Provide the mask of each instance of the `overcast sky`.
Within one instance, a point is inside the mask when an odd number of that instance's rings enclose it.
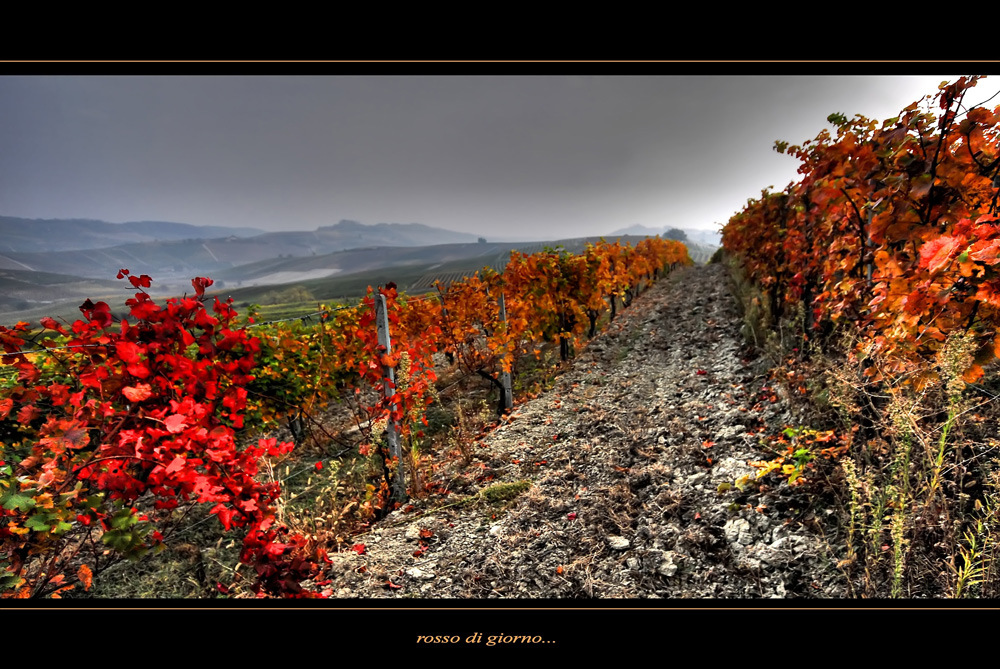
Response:
[[[796,178],[797,161],[772,151],[775,139],[798,143],[817,135],[833,111],[883,120],[924,95],[935,92],[945,76],[55,76],[2,75],[0,85],[0,215],[34,218],[94,218],[110,221],[159,220],[208,225],[244,225],[270,230],[310,230],[347,218],[365,223],[414,222],[492,237],[549,238],[606,233],[631,225],[713,228],[771,184],[780,189]],[[981,103],[1000,89],[1000,77],[980,81],[966,102]]]

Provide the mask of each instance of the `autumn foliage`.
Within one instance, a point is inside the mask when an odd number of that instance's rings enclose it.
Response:
[[[388,483],[400,464],[377,434],[393,424],[404,441],[421,438],[425,408],[433,399],[433,354],[447,351],[466,371],[496,380],[500,371],[510,371],[517,356],[542,340],[574,345],[610,301],[626,299],[673,264],[691,263],[682,244],[652,238],[634,248],[602,243],[579,256],[554,251],[530,256],[514,254],[505,274],[487,272],[444,287],[432,298],[402,298],[393,285],[382,287],[392,338],[392,351],[378,343],[374,290],[357,306],[323,310],[316,324],[280,324],[255,331],[251,321],[239,323],[231,303],[204,295],[212,280],[198,277],[192,281],[193,294],[156,304],[146,292],[152,278],[122,270],[117,274],[137,291],[126,303],[128,314],[117,319],[108,303],[87,301],[80,308],[84,318],[68,326],[43,318],[41,333],[24,323],[0,330],[5,376],[0,411],[0,597],[54,597],[78,585],[89,588],[93,577],[121,558],[136,559],[165,547],[163,529],[178,508],[205,503],[225,528],[244,532],[241,560],[256,571],[252,589],[260,596],[323,597],[301,584],[321,575],[325,552],[313,539],[294,533],[275,519],[280,485],[259,475],[264,461],[285,456],[293,445],[266,438],[244,445],[247,434],[337,399],[354,398],[366,443],[361,455],[379,454],[384,473],[371,482],[358,510],[369,515],[392,508]],[[507,318],[501,319],[496,297],[506,294]],[[387,382],[387,370],[396,370],[396,383]]]
[[[804,336],[831,330],[838,324],[854,323],[864,335],[857,353],[883,362],[869,367],[866,372],[873,383],[890,374],[920,388],[935,374],[931,361],[951,333],[970,333],[975,339],[976,356],[964,373],[970,383],[982,375],[982,365],[996,356],[1000,315],[1000,274],[997,270],[1000,230],[996,214],[1000,168],[1000,109],[965,108],[965,99],[979,77],[964,77],[953,83],[942,85],[936,95],[907,106],[899,115],[880,124],[860,116],[831,115],[828,120],[837,128],[834,136],[826,130],[800,147],[778,142],[775,149],[800,159],[802,179],[780,192],[765,192],[729,221],[723,231],[723,245],[740,259],[749,278],[768,293],[775,318],[797,303],[808,305]]]
[[[447,286],[440,285],[440,315],[435,317],[442,325],[438,349],[451,353],[468,372],[483,376],[499,386],[498,377],[501,372],[509,373],[520,356],[546,342],[557,343],[564,361],[586,336],[595,336],[598,317],[609,308],[613,318],[617,301],[630,301],[643,282],[650,283],[676,265],[691,264],[686,248],[678,241],[648,238],[633,246],[605,243],[589,244],[582,255],[571,254],[557,249],[528,255],[513,252],[502,275],[488,270]],[[501,293],[504,297],[506,318],[501,318],[499,300]]]
[[[49,318],[41,321],[48,337],[34,343],[50,350],[43,354],[25,354],[28,324],[0,329],[4,363],[15,371],[0,403],[3,430],[0,496],[5,521],[0,526],[0,585],[4,596],[54,596],[78,579],[85,584],[117,555],[135,559],[163,545],[157,522],[180,504],[192,501],[208,504],[224,526],[245,529],[241,559],[255,568],[258,578],[253,588],[262,594],[303,595],[299,582],[316,572],[318,566],[303,554],[305,542],[276,524],[272,506],[280,489],[256,479],[260,458],[286,453],[292,446],[268,440],[240,448],[235,434],[243,425],[247,384],[257,363],[260,343],[243,328],[232,327],[236,315],[230,304],[215,299],[209,311],[204,292],[213,282],[199,277],[192,282],[195,294],[157,305],[144,290],[151,278],[120,270],[118,278],[127,278],[138,291],[127,303],[129,316],[116,322],[107,303],[87,301],[81,308],[84,317],[68,328]],[[78,574],[68,582],[66,573]]]

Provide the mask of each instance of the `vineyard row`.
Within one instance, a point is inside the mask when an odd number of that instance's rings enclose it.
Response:
[[[392,508],[406,495],[398,444],[420,438],[427,405],[433,400],[434,353],[446,353],[462,371],[488,379],[501,390],[501,408],[511,405],[509,376],[521,356],[536,352],[543,341],[555,342],[566,360],[585,335],[594,336],[601,313],[633,300],[641,283],[653,281],[674,265],[691,263],[683,244],[654,238],[631,247],[605,243],[589,246],[582,255],[546,251],[526,256],[514,253],[503,274],[490,271],[438,288],[438,299],[406,299],[390,284],[370,293],[358,307],[323,310],[316,325],[282,323],[252,332],[251,323],[239,321],[230,301],[206,305],[210,279],[194,279],[194,294],[157,305],[145,291],[152,279],[119,271],[138,292],[126,302],[130,318],[115,319],[107,303],[86,301],[81,307],[84,318],[67,327],[52,319],[42,319],[43,335],[33,334],[27,323],[0,329],[3,363],[11,369],[0,394],[0,597],[54,596],[81,583],[88,588],[93,576],[123,558],[135,559],[164,547],[164,535],[181,507],[192,502],[208,504],[225,527],[245,530],[240,559],[257,574],[253,588],[260,596],[324,596],[300,584],[321,575],[327,548],[276,522],[277,482],[262,483],[258,475],[264,459],[286,455],[293,445],[266,438],[243,448],[236,438],[338,399],[357,397],[365,443],[360,451],[382,461],[382,471],[357,501],[358,510],[371,516]],[[47,350],[43,355],[25,353],[38,346]]]
[[[916,101],[880,125],[861,116],[831,115],[828,120],[837,128],[835,137],[825,130],[800,147],[778,142],[775,149],[801,159],[801,179],[779,192],[765,192],[729,221],[723,231],[723,247],[738,258],[748,279],[767,292],[766,308],[774,322],[806,305],[800,326],[806,338],[851,323],[862,335],[856,353],[872,362],[865,372],[873,382],[892,378],[919,388],[937,376],[933,362],[951,335],[969,338],[974,354],[962,363],[961,375],[970,383],[982,376],[982,365],[996,357],[1000,319],[1000,226],[996,215],[1000,180],[1000,109],[964,108],[965,99],[979,77],[963,77],[953,84],[944,84],[924,110]]]

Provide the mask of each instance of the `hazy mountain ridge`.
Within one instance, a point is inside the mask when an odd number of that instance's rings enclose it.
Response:
[[[334,225],[319,227],[316,232],[320,234],[336,234],[346,239],[371,242],[362,244],[360,246],[374,245],[379,246],[425,246],[441,244],[476,243],[479,237],[473,234],[456,232],[419,223],[381,223],[366,225],[353,220],[343,219]]]
[[[203,226],[183,223],[156,221],[143,221],[114,223],[93,219],[31,219],[7,216],[0,216],[0,253],[36,253],[96,249],[135,243],[235,236],[246,237],[262,234],[263,230],[247,227]]]
[[[231,233],[221,237],[174,239],[121,244],[121,235],[115,238],[118,243],[110,246],[72,250],[54,248],[47,250],[28,252],[7,251],[6,247],[16,247],[16,238],[33,238],[36,247],[52,235],[39,233],[37,229],[29,235],[21,228],[19,236],[0,243],[0,269],[23,270],[54,270],[84,277],[104,279],[111,277],[123,266],[137,273],[146,273],[165,281],[212,273],[250,263],[286,257],[310,257],[356,248],[381,247],[419,247],[443,244],[474,244],[478,237],[415,223],[364,225],[354,221],[343,221],[311,231],[262,232],[245,238]],[[97,239],[86,234],[90,227],[83,226],[79,239]]]

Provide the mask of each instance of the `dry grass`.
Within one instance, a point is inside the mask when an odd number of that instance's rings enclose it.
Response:
[[[1000,425],[1000,407],[995,397],[961,379],[972,358],[972,338],[956,334],[947,341],[933,363],[936,379],[918,391],[902,377],[876,385],[864,382],[860,363],[827,358],[820,404],[833,411],[841,428],[856,431],[851,451],[841,459],[834,482],[843,501],[840,567],[849,578],[855,595],[863,598],[953,597],[986,596],[1000,592],[1000,581],[992,568],[998,517],[998,464],[996,443],[990,439]]]

